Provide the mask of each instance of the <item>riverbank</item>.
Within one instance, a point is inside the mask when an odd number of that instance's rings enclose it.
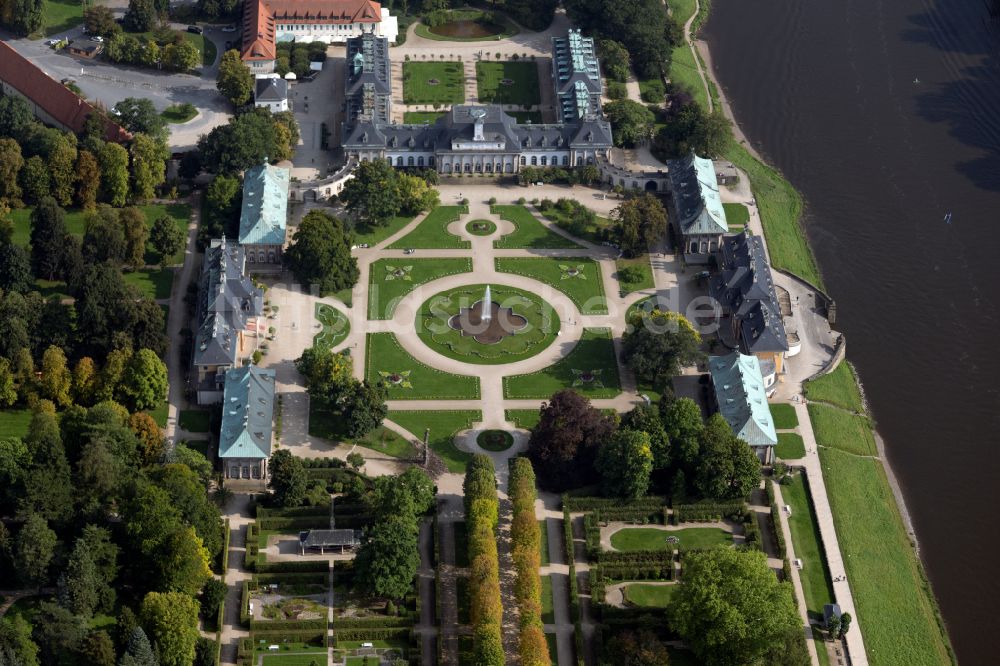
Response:
[[[878,450],[878,457],[865,459],[826,446],[826,433],[816,433],[822,451],[823,475],[827,478],[836,529],[842,544],[844,560],[858,608],[860,626],[865,639],[870,664],[955,663],[955,656],[938,605],[921,562],[916,537],[901,489],[885,454],[884,443],[873,427],[869,426]],[[711,100],[711,106],[722,111],[733,126],[733,143],[724,156],[746,173],[756,198],[772,265],[795,274],[823,289],[821,274],[800,222],[804,199],[778,171],[766,164],[740,127],[711,66],[711,54],[706,42],[692,40]],[[895,498],[895,511],[885,506],[887,497]],[[858,481],[843,494],[838,489],[847,490],[848,478]],[[854,380],[859,394],[861,384]],[[858,464],[866,466],[866,470],[857,469]]]

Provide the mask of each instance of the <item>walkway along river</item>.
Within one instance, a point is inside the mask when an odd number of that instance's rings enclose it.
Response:
[[[823,2],[816,0],[714,0],[712,16],[702,35],[709,43],[716,72],[752,145],[784,173],[806,199],[805,225],[829,290],[839,303],[838,324],[850,341],[849,356],[857,366],[916,529],[921,551],[961,664],[995,663],[993,602],[1000,594],[996,565],[1000,542],[995,509],[1000,499],[1000,356],[993,345],[1000,317],[997,283],[1000,271],[1000,69],[1000,23],[990,21],[982,0],[919,0]]]

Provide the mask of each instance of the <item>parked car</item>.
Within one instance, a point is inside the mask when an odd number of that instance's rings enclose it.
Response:
[[[362,243],[357,246],[362,249],[366,249],[370,247],[371,246],[367,243]]]
[[[410,254],[414,254],[415,250],[412,248],[406,248],[403,253],[408,255]]]
[[[200,26],[192,25],[187,26],[187,32],[194,34],[202,35],[204,31]]]
[[[105,42],[103,37],[99,35],[96,35],[91,38],[92,42],[101,43]]]
[[[234,25],[227,25],[221,29],[223,33],[232,33],[236,31],[236,26]]]
[[[49,46],[54,46],[58,44],[58,41],[54,39],[50,39],[46,41],[46,45]]]

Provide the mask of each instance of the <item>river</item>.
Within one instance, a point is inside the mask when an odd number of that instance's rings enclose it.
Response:
[[[921,552],[961,664],[996,664],[996,604],[1000,594],[1000,349],[994,349],[1000,316],[1000,22],[990,23],[984,0],[843,0],[713,0],[712,15],[701,36],[710,44],[714,66],[740,124],[754,146],[796,186],[807,201],[804,222],[828,289],[838,303],[838,328],[846,332],[848,355],[856,366],[914,523]]]

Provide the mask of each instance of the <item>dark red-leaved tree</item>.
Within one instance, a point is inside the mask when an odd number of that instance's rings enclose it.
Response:
[[[528,456],[532,461],[541,485],[548,490],[561,491],[595,482],[598,478],[593,466],[598,448],[617,427],[616,421],[590,405],[590,400],[569,389],[554,393],[549,402],[542,405],[540,421],[533,430],[529,443]]]

